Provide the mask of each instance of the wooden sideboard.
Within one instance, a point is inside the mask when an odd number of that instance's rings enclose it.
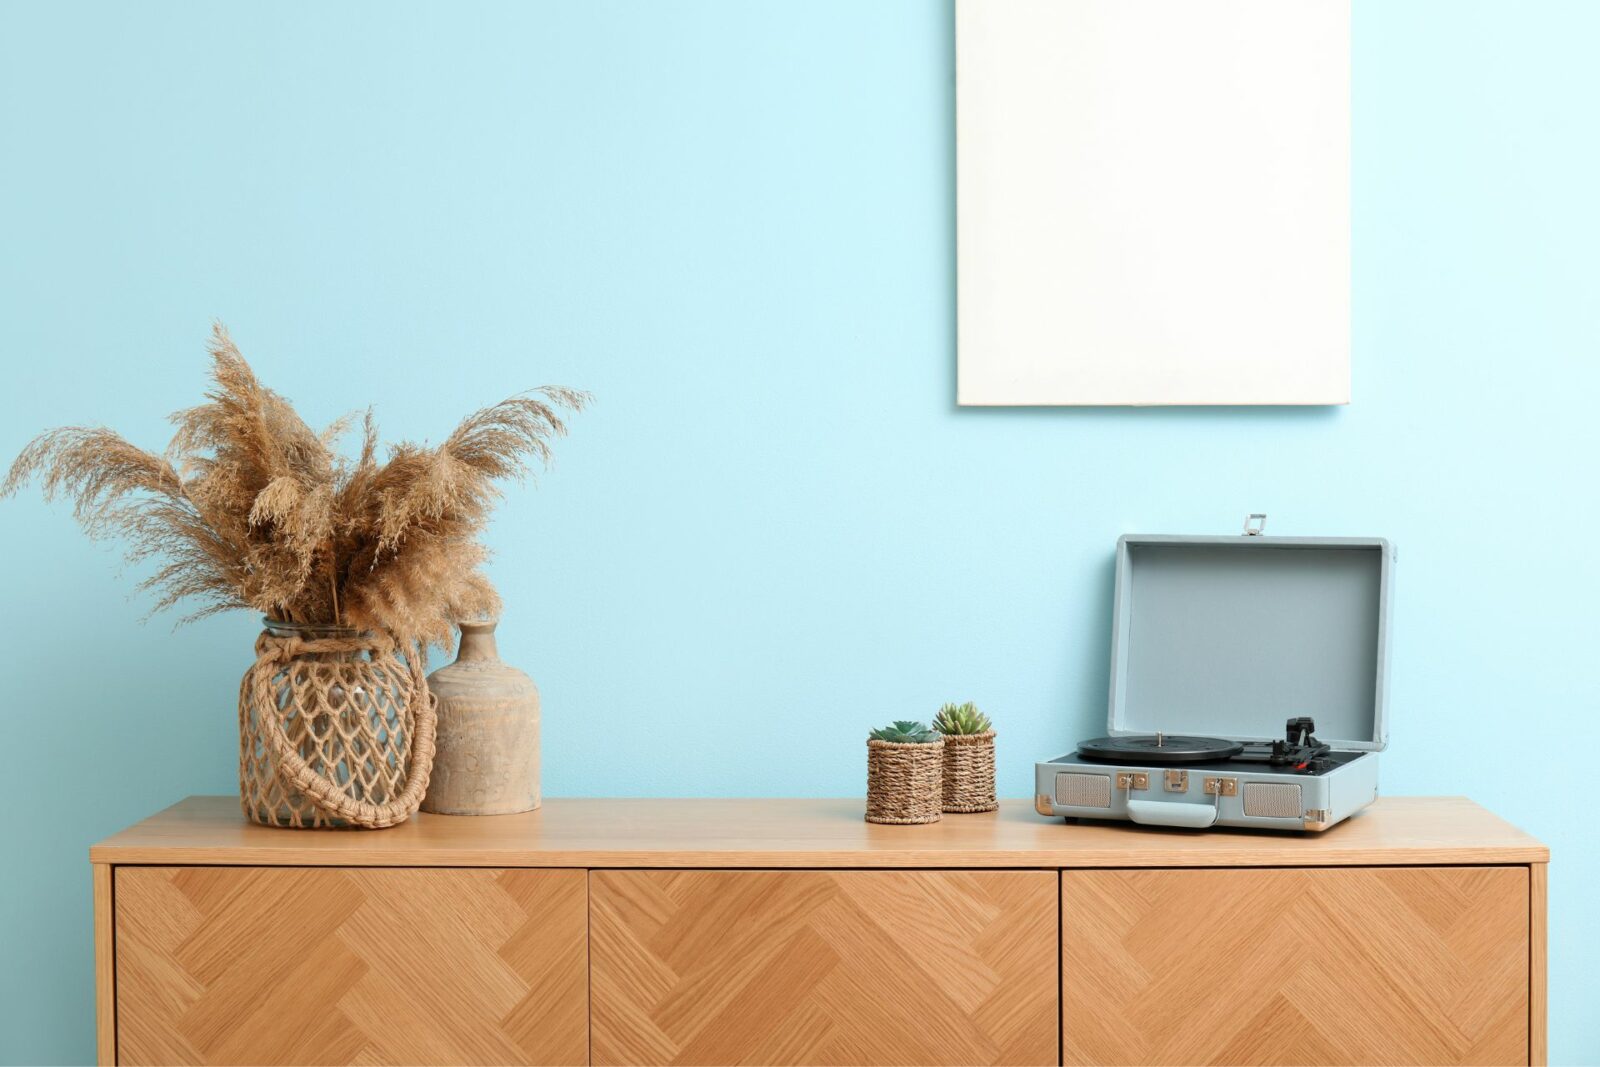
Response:
[[[1038,816],[1024,800],[925,826],[867,825],[860,800],[549,800],[536,813],[480,818],[425,815],[379,832],[274,830],[244,823],[232,797],[187,799],[93,847],[99,1057],[103,1063],[1087,1064],[1542,1063],[1545,1057],[1545,846],[1464,798],[1388,798],[1321,835],[1066,824]]]

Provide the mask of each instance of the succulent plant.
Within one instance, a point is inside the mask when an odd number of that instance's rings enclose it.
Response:
[[[940,734],[931,729],[925,724],[917,721],[899,720],[889,726],[872,730],[868,739],[897,743],[910,743],[917,744],[940,741]]]
[[[971,735],[985,733],[992,728],[991,720],[970,701],[960,705],[948,703],[942,707],[933,721],[934,729],[946,735]]]

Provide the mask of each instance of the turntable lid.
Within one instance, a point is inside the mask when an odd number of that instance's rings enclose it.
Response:
[[[1376,750],[1385,747],[1388,609],[1394,551],[1380,538],[1199,537],[1127,535],[1118,544],[1108,725],[1112,733],[1197,733],[1248,741],[1281,738],[1286,719],[1307,714],[1316,720],[1316,737],[1341,749]]]

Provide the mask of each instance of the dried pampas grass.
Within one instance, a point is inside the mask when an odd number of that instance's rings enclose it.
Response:
[[[469,415],[437,448],[401,442],[380,463],[377,430],[370,409],[363,420],[360,452],[354,459],[335,451],[351,420],[343,419],[319,433],[307,426],[286,400],[260,383],[220,323],[209,341],[214,384],[205,403],[173,415],[176,433],[164,456],[146,452],[105,428],[65,427],[39,435],[17,457],[0,491],[5,498],[37,475],[46,499],[71,498],[75,516],[91,537],[125,540],[129,562],[161,561],[140,586],[157,594],[155,612],[187,600],[198,606],[183,622],[233,608],[253,609],[279,621],[337,625],[390,634],[399,640],[451,647],[454,621],[498,612],[499,598],[479,568],[486,554],[477,539],[500,495],[496,482],[525,476],[530,462],[548,463],[550,440],[566,433],[561,411],[581,411],[591,398],[584,392],[546,386]]]

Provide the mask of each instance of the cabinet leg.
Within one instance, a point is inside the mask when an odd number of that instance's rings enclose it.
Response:
[[[110,864],[97,863],[92,865],[93,875],[94,948],[95,966],[95,1013],[97,1062],[103,1065],[116,1064],[116,1043],[115,1032],[113,868]]]
[[[1529,1063],[1535,1067],[1543,1067],[1548,1061],[1547,1038],[1547,918],[1546,913],[1548,864],[1534,863],[1529,866],[1530,877],[1529,956]]]

